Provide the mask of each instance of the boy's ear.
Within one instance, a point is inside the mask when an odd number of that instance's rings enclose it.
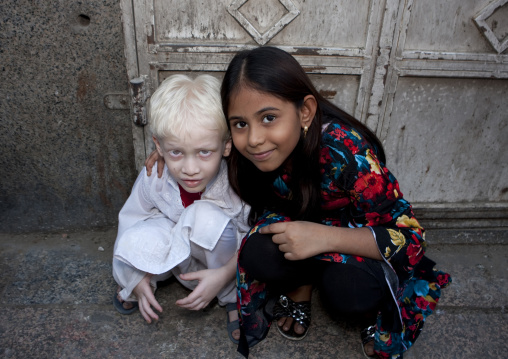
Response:
[[[223,153],[223,157],[228,157],[230,155],[232,147],[232,140],[230,139],[226,141]]]
[[[152,138],[156,146],[156,148],[160,156],[163,157],[163,153],[159,142],[157,138],[154,136],[152,136]]]
[[[308,95],[304,97],[303,105],[300,109],[300,116],[301,126],[302,128],[306,127],[310,127],[311,124],[315,116],[317,109],[317,102],[314,96],[312,95]]]

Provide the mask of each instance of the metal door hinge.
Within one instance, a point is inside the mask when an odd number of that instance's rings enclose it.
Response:
[[[145,105],[148,97],[146,92],[145,77],[139,77],[130,80],[130,91],[132,106],[132,114],[134,123],[139,126],[143,126],[147,124],[147,120],[146,109]]]

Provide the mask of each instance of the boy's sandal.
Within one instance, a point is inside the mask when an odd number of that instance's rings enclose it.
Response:
[[[136,302],[127,302],[133,305],[133,307],[129,309],[124,308],[123,304],[124,302],[119,300],[117,292],[113,297],[113,303],[116,310],[120,313],[124,315],[129,315],[135,312],[138,308],[138,303]]]
[[[237,304],[235,303],[227,303],[226,306],[227,325],[227,329],[228,335],[230,339],[234,344],[238,344],[239,340],[235,339],[232,335],[233,331],[240,329],[239,323],[239,319],[232,321],[230,321],[229,316],[229,312],[233,311],[237,311]]]
[[[307,335],[311,320],[311,301],[295,302],[285,295],[281,295],[274,307],[273,312],[274,321],[283,318],[292,318],[293,322],[289,331],[285,331],[277,323],[277,328],[280,334],[284,337],[291,340],[302,340]],[[304,328],[304,332],[300,335],[294,331],[295,322],[299,324]]]
[[[375,333],[376,329],[375,325],[373,325],[361,330],[360,334],[362,343],[362,351],[365,357],[370,359],[371,358],[377,358],[377,355],[375,354],[371,356],[368,355],[365,350],[365,345],[375,340]]]

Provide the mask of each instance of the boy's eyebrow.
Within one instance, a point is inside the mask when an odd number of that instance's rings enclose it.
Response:
[[[279,109],[275,107],[265,107],[255,112],[255,115],[259,115],[267,111],[278,111]],[[241,116],[232,116],[228,118],[229,121],[241,119],[243,119],[243,117]]]

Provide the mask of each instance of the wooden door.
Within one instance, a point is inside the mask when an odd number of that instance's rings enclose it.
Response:
[[[508,89],[508,0],[332,0],[199,0],[121,0],[128,74],[133,90],[133,131],[137,168],[141,169],[145,157],[153,148],[150,131],[142,124],[149,120],[145,105],[151,94],[162,80],[174,73],[208,73],[221,78],[230,60],[238,50],[264,45],[277,46],[294,55],[306,70],[322,94],[369,126],[383,140],[389,165],[401,183],[404,194],[430,227],[450,228],[504,226],[508,225],[508,151],[504,150],[508,142],[508,103],[506,94]]]

